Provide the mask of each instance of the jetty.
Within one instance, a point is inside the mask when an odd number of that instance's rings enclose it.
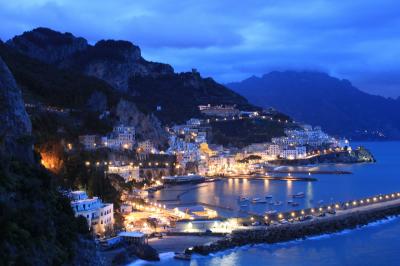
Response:
[[[285,176],[268,176],[257,174],[254,174],[250,175],[235,175],[225,176],[221,177],[226,179],[233,178],[238,179],[257,180],[262,180],[281,181],[295,181],[312,182],[317,181],[317,179],[313,177],[305,177]]]
[[[186,249],[186,253],[198,253],[204,255],[232,248],[249,244],[284,242],[324,234],[338,232],[347,229],[352,229],[380,220],[385,219],[391,216],[396,216],[400,214],[400,193],[392,193],[390,194],[378,195],[371,197],[323,206],[316,208],[312,208],[263,216],[253,216],[242,219],[242,224],[247,226],[241,226],[225,237],[212,243],[205,245],[199,245]],[[248,226],[253,223],[256,226]]]

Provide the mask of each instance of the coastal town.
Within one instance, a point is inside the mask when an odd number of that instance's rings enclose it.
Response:
[[[400,105],[394,60],[398,51],[393,44],[398,9],[386,3],[375,4],[320,1],[303,3],[257,1],[251,4],[244,2],[203,1],[187,4],[156,1],[82,1],[17,1],[2,4],[4,27],[0,27],[0,265],[83,265],[87,266],[158,265],[270,265],[398,265],[400,244],[400,188],[399,177],[400,145]]]
[[[101,245],[108,248],[117,247],[123,242],[143,244],[154,238],[161,242],[168,236],[190,234],[225,235],[246,226],[272,225],[277,222],[284,223],[309,219],[313,213],[302,210],[303,215],[292,215],[300,209],[296,200],[304,198],[303,191],[292,195],[293,200],[287,201],[291,209],[289,216],[276,210],[270,210],[263,213],[254,213],[245,210],[249,204],[264,204],[278,207],[283,203],[267,195],[262,199],[238,194],[238,207],[241,215],[220,213],[224,206],[201,202],[196,202],[188,204],[154,199],[154,193],[158,191],[167,191],[174,187],[189,184],[193,185],[227,180],[260,179],[291,182],[300,181],[314,181],[312,170],[304,173],[308,177],[302,177],[290,172],[276,170],[276,165],[287,164],[306,164],[314,158],[320,158],[324,156],[353,156],[354,151],[347,139],[338,139],[328,135],[321,128],[273,117],[273,110],[255,111],[244,111],[228,105],[206,106],[198,106],[203,118],[191,118],[183,124],[174,125],[165,129],[168,135],[168,146],[163,149],[158,148],[150,139],[137,140],[135,127],[120,123],[115,125],[112,131],[105,135],[80,135],[75,143],[65,143],[65,150],[69,153],[84,152],[90,154],[103,153],[103,159],[87,160],[82,162],[87,170],[93,169],[103,171],[106,176],[120,178],[125,187],[118,195],[120,204],[117,206],[110,202],[105,202],[97,195],[89,195],[84,189],[78,190],[62,191],[69,198],[76,217],[81,216],[87,220],[88,227]],[[219,145],[211,142],[212,128],[213,123],[225,123],[238,120],[259,121],[272,121],[284,126],[284,136],[270,138],[271,142],[253,143],[240,147]],[[368,152],[364,152],[362,160],[370,160]],[[321,209],[314,214],[321,215],[322,202],[316,205]],[[43,165],[51,168],[50,163],[42,160]],[[333,213],[329,206],[326,212]]]

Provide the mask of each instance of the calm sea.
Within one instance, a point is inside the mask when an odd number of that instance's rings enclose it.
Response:
[[[229,180],[195,186],[181,186],[170,192],[161,191],[155,195],[157,199],[170,199],[181,193],[180,200],[187,203],[200,202],[230,208],[231,210],[218,209],[221,214],[227,216],[244,215],[246,211],[261,213],[270,209],[284,210],[315,206],[322,204],[358,198],[383,193],[395,192],[400,191],[399,173],[400,165],[400,142],[368,142],[354,144],[364,146],[371,150],[377,159],[377,163],[373,164],[341,165],[324,165],[311,168],[317,170],[341,170],[352,171],[352,175],[313,175],[319,180],[315,182],[287,182],[256,180]],[[189,262],[183,262],[172,259],[173,253],[163,253],[161,262],[151,264],[141,261],[137,261],[133,264],[156,265],[400,265],[400,218],[394,218],[389,220],[376,223],[359,229],[332,235],[326,235],[305,240],[273,245],[266,245],[248,246],[204,257],[196,256]],[[241,207],[237,201],[238,194],[253,197],[264,197],[271,194],[274,200],[284,201],[283,206],[273,206],[266,204],[251,204],[247,207]],[[298,192],[305,192],[306,198],[297,200],[300,206],[293,208],[286,203],[290,195]]]

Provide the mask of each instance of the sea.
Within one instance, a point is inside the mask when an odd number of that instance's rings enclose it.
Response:
[[[253,180],[249,178],[245,180],[231,179],[204,184],[178,186],[171,190],[160,191],[154,196],[158,200],[164,200],[168,202],[178,195],[182,204],[204,203],[210,206],[215,206],[220,215],[225,217],[244,216],[250,213],[263,213],[268,210],[274,209],[278,211],[294,210],[371,196],[383,193],[400,192],[400,142],[362,142],[353,144],[354,147],[362,145],[371,151],[376,159],[377,163],[309,165],[305,168],[299,167],[291,168],[295,170],[299,169],[316,170],[335,170],[348,171],[353,174],[311,174],[318,181],[308,182]],[[190,262],[174,260],[172,251],[160,254],[161,261],[153,263],[138,260],[130,265],[279,265],[400,265],[400,218],[392,217],[386,220],[379,221],[354,230],[347,230],[339,233],[314,237],[308,239],[276,244],[263,244],[241,247],[205,256],[195,255]],[[250,204],[246,207],[240,206],[237,199],[240,194],[251,198],[272,195],[272,199],[284,202],[280,207],[268,204]],[[286,203],[290,196],[299,192],[305,192],[305,198],[296,200],[300,206],[294,207]],[[305,177],[304,173],[299,175],[299,177]]]

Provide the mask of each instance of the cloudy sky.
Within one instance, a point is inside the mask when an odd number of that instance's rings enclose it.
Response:
[[[15,35],[39,26],[49,27],[61,31],[67,31],[86,38],[89,42],[94,43],[101,39],[122,39],[129,40],[140,46],[145,59],[169,63],[178,71],[186,71],[196,67],[204,76],[210,76],[221,82],[237,81],[253,75],[261,75],[273,70],[311,70],[324,71],[341,78],[347,78],[362,90],[375,94],[396,97],[400,95],[400,2],[396,0],[356,0],[346,1],[334,0],[330,1],[316,0],[248,0],[244,1],[218,0],[82,0],[0,0],[0,38],[5,41]]]

